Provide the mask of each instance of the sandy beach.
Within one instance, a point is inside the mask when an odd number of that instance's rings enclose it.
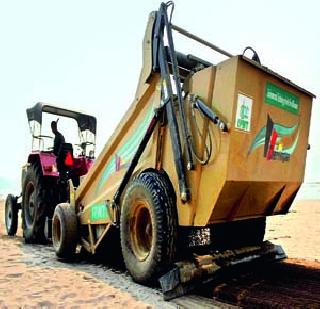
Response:
[[[269,240],[275,244],[281,245],[284,249],[289,258],[295,258],[306,259],[310,261],[316,261],[320,262],[320,200],[299,200],[293,204],[290,214],[270,217],[267,220],[267,226],[265,239]]]
[[[106,266],[90,264],[80,261],[76,263],[66,264],[56,260],[52,246],[41,246],[25,245],[21,236],[21,229],[16,237],[6,237],[3,213],[4,205],[1,201],[0,209],[0,308],[9,308],[97,308],[175,308],[176,304],[163,301],[160,291],[135,284],[126,272],[114,270]],[[301,259],[306,259],[306,263],[311,263],[315,261],[320,261],[320,201],[300,201],[296,202],[291,213],[287,215],[268,218],[266,238],[274,243],[282,245],[290,259]]]
[[[90,264],[83,262],[66,264],[56,260],[52,246],[28,245],[24,244],[19,226],[18,237],[6,237],[3,212],[5,203],[1,202],[0,207],[0,299],[0,308],[125,308],[149,308],[156,307],[174,308],[177,306],[163,301],[159,291],[135,284],[127,273],[118,272],[103,266]]]

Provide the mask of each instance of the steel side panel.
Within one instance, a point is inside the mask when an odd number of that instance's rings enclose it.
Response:
[[[113,199],[115,192],[118,188],[128,166],[141,140],[145,134],[152,118],[154,114],[154,109],[160,105],[160,89],[159,78],[155,77],[142,98],[131,106],[118,127],[105,146],[104,149],[91,168],[91,169],[77,191],[76,204],[88,207],[91,205]],[[146,168],[155,167],[156,141],[156,134],[153,134],[136,168],[135,173]]]
[[[152,31],[155,17],[155,13],[153,11],[149,17],[142,46],[143,54],[142,66],[134,100],[128,110],[111,136],[106,143],[101,153],[86,176],[82,179],[80,187],[76,191],[76,206],[85,205],[88,201],[102,198],[94,193],[94,188],[97,184],[97,179],[101,171],[113,155],[126,132],[132,129],[131,123],[134,123],[137,116],[142,107],[146,104],[160,79],[158,74],[151,74],[152,70],[152,62],[151,55]],[[112,183],[112,187],[116,187],[119,183],[122,171],[120,171],[119,176],[113,179],[116,183]],[[108,195],[110,197],[115,190],[112,189]],[[110,105],[106,108],[110,108]]]
[[[211,223],[229,221],[269,215],[286,212],[289,208],[303,180],[304,175],[310,123],[312,97],[303,92],[282,82],[266,72],[258,69],[238,57],[234,57],[218,65],[213,96],[213,104],[228,120],[230,129],[229,133],[221,136],[219,153],[215,160],[202,168],[198,202],[194,225],[201,226]],[[299,113],[293,113],[277,106],[270,105],[265,102],[265,94],[267,81],[299,98]],[[291,136],[281,135],[277,136],[276,150],[281,153],[282,149],[290,149],[289,155],[286,160],[273,157],[269,159],[264,156],[264,144],[268,143],[266,147],[270,150],[269,141],[266,141],[266,133],[262,130],[266,125],[268,116],[272,118],[276,128],[280,131],[290,131]],[[252,105],[251,124],[249,133],[235,128],[238,97],[240,93],[252,99]],[[252,146],[260,132],[264,132],[261,139],[252,150]]]
[[[237,103],[237,94],[242,93],[252,98],[253,104],[251,119],[251,130],[247,133],[234,128],[230,134],[230,154],[228,162],[228,180],[237,181],[265,181],[302,182],[304,177],[305,166],[308,143],[312,98],[292,87],[279,81],[279,80],[256,68],[240,58],[238,62],[237,84],[235,90],[235,106]],[[280,125],[289,128],[297,126],[296,130],[289,136],[283,136],[281,141],[284,148],[288,148],[297,140],[297,145],[289,160],[284,162],[281,160],[268,160],[263,156],[264,146],[261,146],[249,153],[250,148],[259,133],[266,125],[268,115],[276,125]],[[265,89],[267,81],[295,95],[300,99],[300,108],[298,115],[275,106],[265,103]],[[233,123],[234,125],[236,116],[234,112],[233,117]]]
[[[194,225],[202,226],[207,224],[211,215],[213,208],[217,201],[221,190],[227,178],[227,167],[230,148],[230,133],[222,133],[212,124],[210,124],[214,134],[215,146],[212,157],[208,165],[202,167],[202,171],[199,189]],[[234,107],[233,103],[235,96],[234,92],[236,80],[237,66],[237,58],[232,58],[229,60],[221,63],[217,65],[211,106],[223,120],[227,122],[229,127],[231,126],[232,118],[234,111]]]
[[[190,82],[190,91],[200,95],[203,100],[216,111],[221,118],[228,123],[229,133],[221,133],[215,126],[211,125],[214,133],[215,145],[213,157],[207,166],[197,166],[195,170],[187,173],[192,199],[189,203],[183,204],[178,198],[177,202],[179,225],[187,225],[203,226],[212,223],[270,215],[283,212],[291,203],[303,179],[309,130],[312,98],[280,81],[264,71],[259,70],[238,57],[234,57],[217,65],[215,69],[211,68],[195,73]],[[150,77],[149,84],[140,87],[139,98],[132,105],[89,172],[84,181],[76,192],[76,205],[88,206],[107,200],[111,200],[126,170],[126,166],[146,128],[153,108],[160,105],[160,76],[155,74]],[[290,160],[284,162],[280,160],[268,160],[264,157],[262,144],[250,152],[250,146],[266,122],[268,115],[286,128],[299,123],[299,137],[295,150],[291,153]],[[300,101],[300,109],[298,115],[265,103],[264,98],[266,82],[271,82],[298,97]],[[251,127],[248,133],[235,128],[238,97],[239,93],[247,96],[252,99]],[[178,181],[175,169],[169,132],[167,126],[165,130],[162,157],[162,167],[168,174],[178,196]],[[155,168],[157,140],[156,129],[134,173],[147,168]],[[292,145],[297,135],[293,137],[283,137],[283,143],[285,147]],[[204,146],[196,139],[196,148],[201,152]],[[200,127],[205,132],[207,123],[199,121]],[[194,133],[194,128],[190,129]]]

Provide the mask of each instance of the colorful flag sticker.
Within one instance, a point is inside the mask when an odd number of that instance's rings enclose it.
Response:
[[[273,122],[272,118],[268,114],[266,124],[259,132],[255,137],[248,151],[248,156],[257,149],[263,146],[264,147],[263,156],[268,160],[275,160],[288,161],[295,150],[297,146],[299,138],[300,133],[300,129],[298,124],[291,127],[284,126],[280,124]]]

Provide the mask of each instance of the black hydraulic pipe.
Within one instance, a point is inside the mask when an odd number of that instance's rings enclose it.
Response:
[[[180,53],[182,52],[175,51],[176,59],[177,59],[177,63],[179,67],[185,69],[189,71],[195,69],[197,66],[202,65],[205,67],[209,67],[213,65],[213,64],[209,62],[190,54],[184,55],[186,54]],[[168,46],[167,48],[166,46],[166,50],[168,57],[169,55]],[[171,63],[169,58],[167,62]]]
[[[166,14],[166,5],[162,4],[159,10],[155,14],[156,18],[153,29],[152,47],[153,71],[160,72],[162,80],[162,92],[161,97],[163,106],[165,105],[167,116],[173,155],[176,170],[179,182],[180,199],[186,203],[190,198],[190,192],[187,185],[186,171],[186,167],[181,147],[181,140],[177,116],[174,107],[174,97],[172,87],[169,67],[168,63],[170,55],[169,56],[168,47],[164,47],[164,33],[165,23],[164,14]],[[172,70],[175,65],[173,62],[170,66]]]
[[[198,98],[193,96],[194,95],[190,95],[191,101],[194,102],[195,102],[193,106],[199,110],[199,111],[216,125],[217,125],[219,129],[223,132],[228,132],[228,130],[227,123],[220,119],[216,113],[203,102]]]
[[[167,114],[168,124],[170,132],[171,141],[173,153],[174,160],[179,182],[180,197],[185,203],[190,199],[190,191],[187,185],[187,181],[185,171],[184,160],[181,149],[181,143],[178,124],[173,105],[173,96],[168,65],[166,54],[164,46],[162,39],[160,42],[159,55],[161,74],[163,79],[162,92],[162,100],[165,104]]]
[[[179,76],[178,65],[176,55],[174,51],[174,46],[173,42],[171,25],[168,20],[167,11],[167,6],[164,2],[161,5],[161,14],[163,18],[164,25],[166,32],[168,43],[168,50],[170,58],[172,65],[172,70],[173,76],[175,83],[176,88],[180,117],[182,126],[182,130],[185,144],[186,157],[187,161],[187,169],[191,171],[194,167],[192,152],[190,143],[191,137],[188,131],[188,127],[186,121],[186,117],[183,102],[181,87],[181,81]],[[163,41],[163,34],[160,40]]]

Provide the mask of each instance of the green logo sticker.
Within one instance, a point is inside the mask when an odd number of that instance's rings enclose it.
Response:
[[[295,114],[299,114],[299,97],[289,92],[284,90],[269,82],[268,81],[266,85],[265,98],[265,102],[268,104],[273,105],[277,107]]]
[[[107,208],[106,205],[102,204],[95,204],[97,205],[93,205],[90,210],[90,217],[91,221],[95,221],[104,220],[108,218]]]
[[[237,106],[235,124],[235,128],[236,128],[242,131],[249,132],[250,132],[251,122],[252,105],[253,101],[251,98],[243,94],[239,93],[238,96]]]

